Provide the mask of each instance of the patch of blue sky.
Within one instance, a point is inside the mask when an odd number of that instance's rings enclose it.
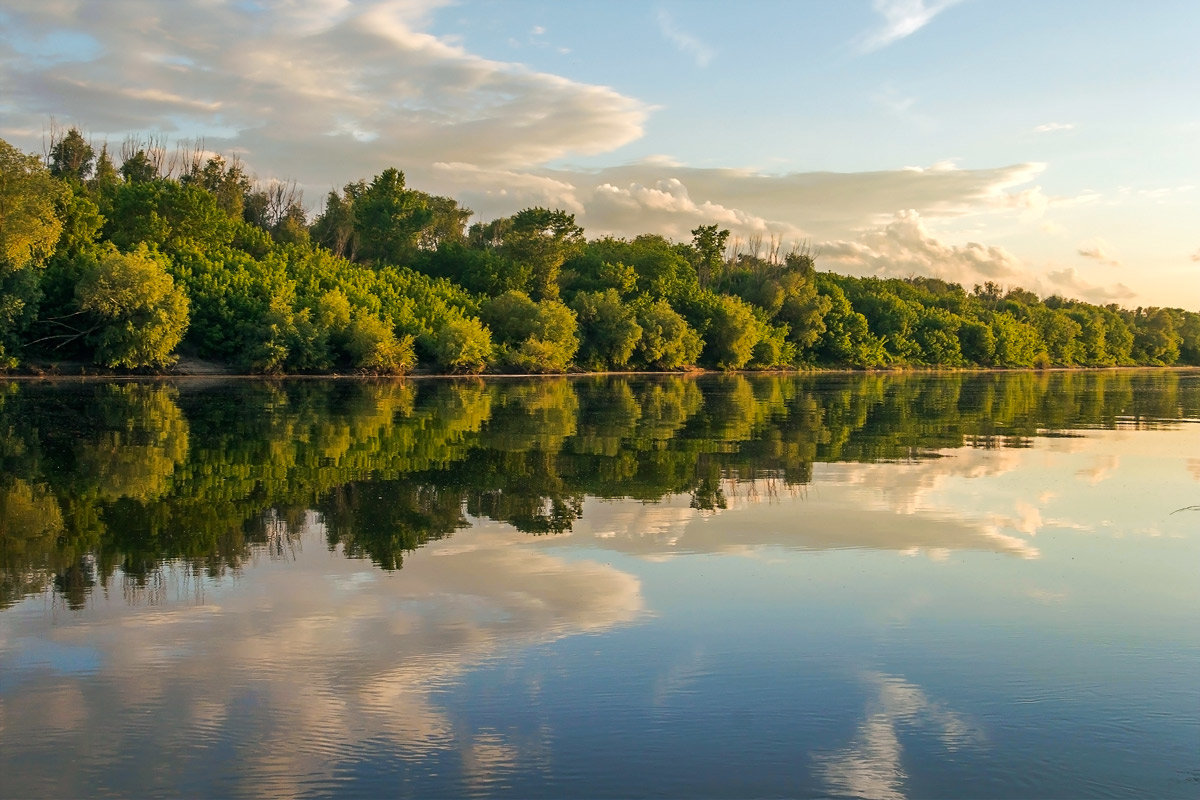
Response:
[[[41,36],[18,35],[19,29],[9,24],[9,20],[0,16],[1,27],[13,33],[0,35],[14,51],[22,57],[37,62],[40,66],[55,63],[91,61],[99,56],[103,49],[99,41],[87,33],[65,29],[55,30]]]

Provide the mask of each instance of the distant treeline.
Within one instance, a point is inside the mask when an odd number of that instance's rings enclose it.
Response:
[[[310,222],[294,184],[255,185],[239,163],[195,149],[168,156],[160,143],[127,141],[117,164],[105,145],[97,152],[76,129],[52,134],[45,157],[24,154],[0,139],[0,367],[15,368],[23,361],[85,361],[120,369],[159,369],[183,354],[258,373],[364,372],[396,375],[418,369],[454,373],[815,367],[1019,367],[1200,364],[1200,314],[1180,309],[1103,306],[988,283],[971,289],[935,278],[858,278],[817,271],[809,250],[729,246],[729,232],[714,225],[696,227],[691,243],[675,243],[657,235],[588,240],[569,212],[537,208],[467,227],[473,213],[453,200],[410,189],[396,168],[330,193],[321,214]]]

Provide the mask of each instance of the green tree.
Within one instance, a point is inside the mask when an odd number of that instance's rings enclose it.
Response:
[[[637,322],[634,310],[623,302],[619,294],[615,289],[610,288],[602,292],[579,292],[572,301],[571,306],[578,318],[581,340],[579,360],[584,367],[595,370],[621,369],[627,366],[642,335],[642,328]]]
[[[67,199],[69,193],[66,187],[51,176],[37,157],[23,154],[4,140],[0,140],[0,367],[15,366],[15,353],[21,335],[35,316],[40,295],[38,271],[52,254],[62,233],[62,222],[56,211]]]
[[[438,366],[455,373],[479,373],[485,369],[493,353],[493,345],[490,331],[484,326],[480,320],[472,317],[455,317],[450,319],[433,332],[431,350]]]
[[[1052,363],[1062,365],[1075,365],[1083,359],[1083,348],[1079,340],[1083,332],[1082,326],[1063,308],[1048,308],[1044,306],[1035,309],[1032,316],[1047,354]]]
[[[333,190],[328,194],[324,211],[315,220],[311,229],[311,235],[314,241],[330,250],[334,255],[352,260],[357,256],[358,240],[356,231],[354,205],[356,201],[366,190],[366,182],[360,181],[345,185],[342,195]]]
[[[790,270],[779,280],[783,297],[779,310],[775,315],[775,319],[788,325],[790,339],[802,352],[814,346],[825,330],[824,317],[830,309],[831,300],[818,292],[810,257],[806,259],[789,255],[786,262]]]
[[[394,168],[388,168],[374,178],[362,194],[354,199],[353,206],[354,230],[359,243],[358,256],[377,264],[403,265],[411,261],[423,230],[434,220],[434,214],[428,204],[426,195],[406,188],[404,173]]]
[[[634,351],[634,363],[649,369],[664,370],[673,370],[695,365],[699,359],[704,343],[698,333],[664,300],[643,298],[634,304],[637,322],[643,333]]]
[[[576,225],[574,216],[564,211],[536,207],[522,210],[512,217],[503,236],[502,253],[514,262],[528,269],[528,282],[523,288],[533,300],[556,300],[559,296],[559,271],[565,261],[579,251],[584,241],[582,228]]]
[[[571,296],[578,292],[602,292],[608,289],[614,289],[623,297],[630,297],[636,292],[638,276],[636,270],[630,265],[618,260],[605,260],[613,250],[622,247],[625,243],[621,242],[614,248],[612,243],[618,241],[609,238],[587,243],[579,254],[564,263],[560,276],[560,283],[564,292]]]
[[[1013,367],[1030,367],[1034,365],[1035,359],[1042,350],[1042,344],[1037,331],[1033,326],[1015,317],[1012,313],[1007,311],[992,315],[990,322],[994,336],[995,346],[995,362],[998,366]]]
[[[420,232],[417,244],[420,249],[426,251],[434,251],[450,243],[466,243],[465,226],[473,213],[470,209],[460,206],[456,200],[446,197],[425,195],[425,202],[431,218]]]
[[[53,137],[49,153],[49,170],[53,176],[82,183],[88,179],[92,173],[95,152],[93,148],[83,137],[77,128],[73,127],[61,138]]]
[[[627,263],[632,265],[637,275],[637,289],[640,294],[653,298],[663,298],[673,303],[696,293],[699,288],[697,274],[687,255],[687,247],[673,245],[661,235],[642,234],[628,244],[628,252],[624,257]]]
[[[899,297],[889,284],[877,279],[866,279],[850,285],[851,291],[846,291],[855,309],[865,317],[872,333],[882,341],[889,356],[888,360],[895,363],[912,363],[920,359],[921,349],[914,332],[923,309],[919,302]]]
[[[390,320],[382,320],[368,313],[360,311],[352,319],[347,334],[347,347],[353,368],[369,373],[394,375],[408,373],[415,365],[416,360],[412,336],[397,337]]]
[[[1187,311],[1175,310],[1178,321],[1176,327],[1180,337],[1179,349],[1180,353],[1178,363],[1193,365],[1200,365],[1200,313]]]
[[[965,319],[959,329],[959,336],[960,348],[964,358],[969,364],[981,366],[989,366],[993,363],[996,351],[996,337],[990,325],[977,319]]]
[[[535,302],[522,292],[510,291],[484,304],[481,310],[483,319],[495,335],[500,344],[498,356],[502,364],[526,372],[564,372],[571,363],[579,346],[578,330],[575,312],[557,300],[546,300]]]
[[[93,322],[87,331],[87,339],[93,344],[95,361],[106,366],[134,368],[164,366],[174,362],[174,350],[182,339],[188,323],[188,301],[182,290],[177,286],[160,261],[143,247],[133,253],[123,254],[113,249],[100,259],[95,270],[83,276],[75,290],[79,311]]]
[[[528,284],[530,273],[528,268],[516,263],[494,248],[473,248],[451,241],[443,244],[434,251],[423,253],[417,264],[422,271],[430,275],[447,278],[474,292],[494,297],[510,290],[520,290]]]
[[[96,161],[93,178],[90,184],[92,188],[102,194],[111,190],[122,178],[117,170],[108,152],[107,144],[103,144]]]
[[[691,232],[693,237],[692,248],[695,254],[695,267],[700,287],[707,287],[715,280],[720,279],[724,265],[724,253],[730,230],[719,229],[717,224],[696,227]]]
[[[723,369],[741,369],[753,358],[755,346],[763,339],[761,327],[748,304],[735,296],[707,293],[696,307],[704,309],[691,315],[694,323],[698,315],[704,318],[696,327],[703,325],[705,343],[702,358],[708,364]]]
[[[140,149],[124,160],[120,169],[121,174],[128,183],[149,183],[159,177],[158,168],[144,149]]]
[[[204,189],[213,195],[219,208],[232,218],[241,219],[246,209],[246,198],[251,192],[250,180],[237,160],[227,163],[221,155],[214,155],[207,160],[202,167],[196,164],[190,172],[181,177],[180,182],[185,185],[194,184]]]
[[[860,367],[875,367],[886,363],[887,355],[883,343],[871,331],[865,317],[855,310],[841,287],[834,278],[827,273],[819,273],[817,280],[818,290],[829,299],[829,309],[824,318],[825,330],[815,348],[818,357],[827,363]]]
[[[1139,364],[1152,365],[1172,365],[1179,359],[1181,338],[1175,327],[1175,322],[1170,312],[1163,308],[1138,308],[1131,315],[1133,335],[1133,345],[1132,356]]]
[[[919,347],[922,361],[926,364],[940,366],[959,366],[964,362],[959,333],[963,320],[955,314],[940,308],[921,308],[914,333],[916,343]]]

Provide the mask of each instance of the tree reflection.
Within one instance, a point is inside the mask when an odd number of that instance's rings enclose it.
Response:
[[[446,537],[468,524],[462,510],[461,496],[456,492],[440,490],[437,486],[406,481],[379,481],[375,482],[353,482],[332,490],[318,506],[325,523],[328,543],[331,549],[340,546],[347,557],[368,558],[383,569],[394,570],[402,568],[404,555],[431,541]]]
[[[765,481],[773,487],[808,483],[816,462],[918,461],[951,449],[1024,447],[1040,436],[1067,435],[1084,428],[1161,427],[1200,417],[1200,375],[1163,370],[1034,373],[655,376],[525,380],[313,381],[198,383],[10,383],[0,386],[0,608],[53,586],[73,608],[85,604],[94,586],[106,586],[116,573],[132,588],[152,585],[168,560],[204,576],[236,571],[255,552],[284,558],[313,514],[324,523],[330,547],[389,569],[401,568],[405,554],[468,525],[468,515],[488,518],[536,535],[567,532],[582,515],[586,496],[654,501],[683,494],[697,510],[723,508],[729,483]]]

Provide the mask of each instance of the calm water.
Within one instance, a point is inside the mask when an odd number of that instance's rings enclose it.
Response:
[[[267,797],[341,795],[439,797],[1200,797],[1200,508],[1200,438],[1200,373],[1107,372],[1034,375],[646,378],[504,381],[0,384],[0,796]]]

